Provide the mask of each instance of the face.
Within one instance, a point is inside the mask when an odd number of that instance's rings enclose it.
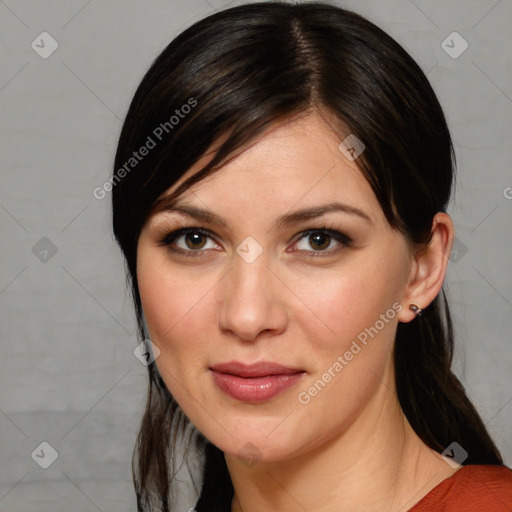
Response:
[[[378,201],[356,165],[337,148],[346,135],[336,132],[317,113],[296,118],[271,129],[218,171],[187,190],[174,205],[149,217],[139,238],[137,276],[143,308],[151,339],[161,352],[156,363],[162,378],[188,418],[208,439],[230,456],[253,450],[261,460],[273,461],[289,459],[337,438],[364,419],[367,412],[383,399],[382,387],[394,387],[391,351],[411,265],[411,253],[405,238],[388,224]],[[212,158],[208,154],[165,194],[171,192]]]

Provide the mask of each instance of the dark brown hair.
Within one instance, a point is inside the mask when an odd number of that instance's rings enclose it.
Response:
[[[403,48],[379,28],[355,13],[323,3],[288,4],[275,1],[249,4],[218,12],[194,24],[171,42],[149,68],[135,94],[122,128],[115,160],[115,182],[112,190],[114,234],[124,254],[142,340],[145,335],[136,271],[136,250],[140,232],[160,196],[170,187],[221,137],[229,134],[211,162],[176,189],[175,197],[220,167],[233,152],[254,139],[272,124],[315,109],[328,111],[363,142],[366,149],[356,162],[371,186],[389,223],[414,244],[428,243],[433,216],[447,209],[454,175],[454,154],[446,120],[433,90],[421,69]],[[455,440],[470,454],[464,464],[502,464],[502,458],[456,376],[452,373],[453,329],[444,290],[416,321],[398,325],[394,353],[397,393],[402,408],[416,434],[431,448],[440,452]],[[184,436],[204,457],[204,470],[198,511],[229,511],[233,489],[222,452],[193,428],[169,392],[154,363],[149,369],[148,399],[133,457],[133,472],[139,511],[172,510],[172,485],[175,472],[176,442]],[[151,139],[155,144],[145,157],[127,167],[135,151]],[[195,106],[181,110],[182,105]]]

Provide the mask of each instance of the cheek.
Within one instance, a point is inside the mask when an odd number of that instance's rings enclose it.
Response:
[[[207,325],[210,320],[210,334],[211,332],[211,311],[207,311],[208,305],[208,286],[199,282],[194,286],[193,280],[189,278],[185,281],[175,275],[169,277],[170,272],[148,266],[145,270],[138,270],[139,288],[142,304],[151,340],[161,351],[155,362],[159,372],[172,396],[188,414],[194,411],[194,401],[191,396],[202,392],[199,383],[205,371],[205,355],[208,351],[207,343],[209,339]],[[203,402],[204,397],[195,397]]]
[[[141,259],[137,272],[139,291],[144,313],[152,341],[160,348],[163,356],[172,351],[173,359],[179,359],[185,354],[191,355],[198,349],[196,340],[206,339],[200,333],[205,330],[204,326],[212,314],[207,311],[208,305],[208,293],[212,286],[209,279],[199,276],[193,277],[189,271],[186,278],[164,263],[153,260]],[[203,320],[198,323],[198,317]],[[165,356],[161,360],[168,360]]]
[[[301,329],[306,335],[312,349],[311,368],[312,372],[310,377],[299,390],[298,400],[308,414],[304,421],[315,424],[314,417],[321,418],[327,436],[352,423],[384,382],[390,387],[392,352],[397,322],[397,310],[401,309],[400,303],[396,301],[397,290],[380,280],[374,278],[375,274],[364,271],[353,271],[323,282],[322,288],[309,295],[306,311],[310,309],[320,321],[311,323],[311,314],[301,317]],[[333,410],[341,411],[339,415],[332,415]]]
[[[395,323],[397,302],[400,298],[402,276],[396,266],[392,267],[384,261],[369,257],[367,260],[359,259],[357,265],[339,269],[330,273],[321,272],[294,280],[298,283],[294,291],[303,304],[300,315],[303,330],[310,333],[310,339],[315,340],[318,347],[328,351],[333,349],[340,350],[361,334],[363,339],[365,331],[377,322],[379,330],[388,332],[389,323]],[[385,316],[385,327],[382,326],[381,315]]]
[[[348,265],[330,277],[316,282],[319,286],[313,288],[310,282],[308,289],[315,291],[309,294],[308,307],[322,320],[316,324],[326,336],[314,335],[314,328],[303,319],[301,329],[307,329],[315,345],[315,352],[319,357],[315,366],[316,370],[302,396],[303,403],[315,402],[311,410],[321,415],[326,402],[334,405],[342,403],[348,419],[354,418],[383,381],[387,382],[391,377],[392,352],[397,322],[397,315],[401,308],[400,299],[407,274],[404,270],[407,266],[404,260],[406,253],[390,249],[385,258],[379,256],[382,252],[376,251],[365,258],[358,258],[354,265]],[[329,387],[328,393],[320,392],[324,387]]]

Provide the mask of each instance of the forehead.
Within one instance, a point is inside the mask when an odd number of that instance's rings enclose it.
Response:
[[[357,161],[352,161],[338,147],[348,134],[329,119],[318,113],[310,113],[272,126],[262,135],[244,147],[232,158],[218,170],[187,189],[179,198],[180,202],[216,209],[244,209],[263,210],[277,213],[295,206],[314,206],[340,200],[353,207],[364,207],[373,216],[379,213],[380,207],[369,185],[357,165]],[[224,141],[220,140],[176,183],[162,195],[168,196],[186,180],[205,166],[214,157],[215,149]]]

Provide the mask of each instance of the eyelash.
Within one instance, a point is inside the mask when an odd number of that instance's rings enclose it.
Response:
[[[210,249],[186,250],[172,246],[173,242],[182,235],[186,235],[192,233],[198,233],[215,241],[211,233],[207,229],[200,227],[185,227],[173,231],[165,235],[159,242],[160,246],[168,247],[171,252],[183,255],[187,257],[200,257],[204,255],[204,252]],[[311,228],[300,233],[294,242],[294,245],[307,236],[318,233],[327,235],[337,241],[341,246],[348,247],[352,244],[352,239],[346,235],[334,229],[324,226],[320,228]],[[307,252],[311,257],[331,255],[340,250],[340,246],[336,248],[322,251],[315,251],[295,250],[290,252]]]

